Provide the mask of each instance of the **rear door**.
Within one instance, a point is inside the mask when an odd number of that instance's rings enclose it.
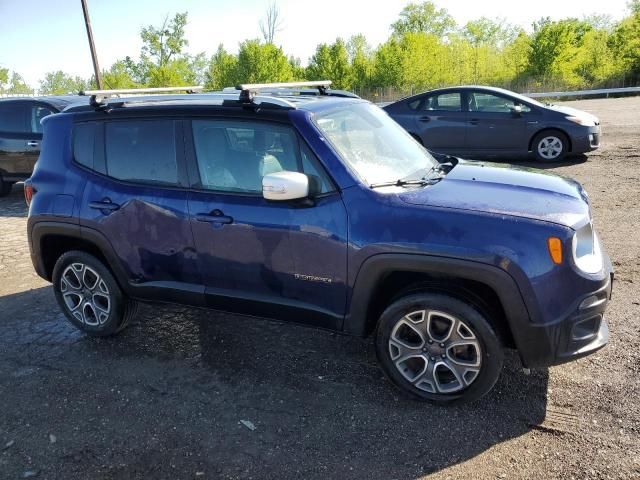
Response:
[[[486,153],[514,152],[521,151],[525,154],[528,148],[527,127],[527,120],[531,113],[530,108],[507,96],[480,90],[468,91],[469,119],[469,126],[466,139],[467,150],[481,154]],[[519,105],[523,113],[513,113],[511,108]]]
[[[5,180],[12,181],[25,179],[31,174],[36,161],[39,155],[42,138],[42,127],[39,120],[56,111],[52,108],[42,103],[31,100],[13,100],[0,102],[0,172]]]
[[[458,91],[446,91],[427,95],[416,105],[413,117],[416,130],[424,145],[428,148],[438,152],[453,153],[463,150],[465,142],[467,113],[463,108],[462,94]]]
[[[219,309],[284,319],[334,329],[341,328],[346,300],[347,236],[347,217],[342,198],[310,149],[290,126],[278,123],[216,119],[194,119],[187,143],[193,188],[189,199],[192,224],[208,305]],[[303,172],[317,180],[318,189],[315,198],[307,202],[271,202],[263,199],[261,185],[263,175],[283,170]]]
[[[93,159],[86,161],[76,157],[78,164],[85,165],[93,160],[88,171],[81,208],[81,225],[98,231],[110,243],[128,278],[129,286],[145,297],[152,295],[160,301],[181,301],[198,304],[203,302],[202,286],[188,213],[185,165],[181,121],[169,119],[123,119],[103,122],[88,123],[84,127],[89,134],[95,128],[95,149],[85,144],[84,151],[94,151]],[[74,145],[81,140],[82,124],[76,124],[74,134]]]

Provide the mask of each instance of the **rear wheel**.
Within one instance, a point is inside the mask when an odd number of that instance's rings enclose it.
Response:
[[[552,162],[559,161],[566,156],[569,144],[568,139],[562,132],[556,131],[543,131],[536,135],[533,140],[532,145],[533,152],[537,160],[541,162]]]
[[[381,316],[376,333],[376,350],[378,359],[385,374],[401,391],[415,398],[441,403],[474,401],[490,391],[497,380],[502,369],[503,359],[502,347],[492,328],[484,316],[471,305],[448,295],[424,292],[410,295],[393,302]]]
[[[71,251],[62,255],[57,261],[54,267],[52,280],[57,301],[66,316],[73,325],[85,333],[92,336],[107,336],[115,334],[124,329],[131,318],[137,313],[137,302],[129,299],[124,295],[112,274],[104,264],[94,256],[82,251]]]
[[[9,182],[1,181],[0,179],[0,197],[3,197],[8,195],[12,192],[13,182]]]

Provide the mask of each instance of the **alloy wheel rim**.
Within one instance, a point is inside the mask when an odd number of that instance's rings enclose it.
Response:
[[[399,373],[409,382],[417,388],[426,392],[436,394],[449,394],[458,392],[466,388],[474,382],[480,372],[482,364],[482,350],[479,340],[469,326],[461,319],[441,311],[423,309],[406,314],[396,324],[391,333],[388,344],[390,357]]]
[[[70,313],[80,322],[89,326],[98,326],[104,324],[108,319],[111,309],[111,295],[105,282],[95,270],[82,263],[73,263],[63,271],[60,281],[60,290],[66,306]]]
[[[563,149],[563,144],[561,140],[557,137],[553,136],[549,136],[544,138],[539,142],[538,147],[538,154],[545,159],[549,160],[557,158],[561,153]]]

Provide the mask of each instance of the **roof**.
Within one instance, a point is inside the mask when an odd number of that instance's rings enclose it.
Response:
[[[530,98],[509,90],[497,87],[482,85],[459,85],[457,86],[451,86],[428,90],[403,98],[397,101],[403,101],[424,95],[429,94],[454,90],[468,91],[469,90],[479,90],[501,94],[519,98],[521,100],[529,102],[535,102]],[[383,106],[390,105],[388,103]]]
[[[238,92],[227,91],[195,94],[186,94],[144,95],[119,98],[109,98],[105,105],[106,108],[145,109],[187,107],[247,107],[246,103],[240,103]],[[284,89],[274,89],[260,92],[253,100],[253,105],[277,109],[300,109],[312,111],[328,108],[333,105],[339,105],[345,102],[362,101],[357,95],[348,92],[338,91],[330,91],[325,95],[319,95],[310,90],[295,91]],[[87,100],[83,105],[71,105],[63,111],[67,112],[87,112],[95,110],[95,107],[90,106]]]
[[[52,95],[50,96],[46,96],[26,97],[22,96],[1,98],[0,101],[14,101],[19,100],[36,101],[48,104],[60,110],[64,109],[70,105],[75,104],[83,104],[87,105],[89,101],[87,97],[76,95]]]

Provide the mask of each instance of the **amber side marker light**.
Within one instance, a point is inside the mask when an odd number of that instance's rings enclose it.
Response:
[[[547,242],[550,256],[552,260],[555,264],[561,264],[563,259],[562,250],[562,243],[560,239],[556,237],[549,237]]]

